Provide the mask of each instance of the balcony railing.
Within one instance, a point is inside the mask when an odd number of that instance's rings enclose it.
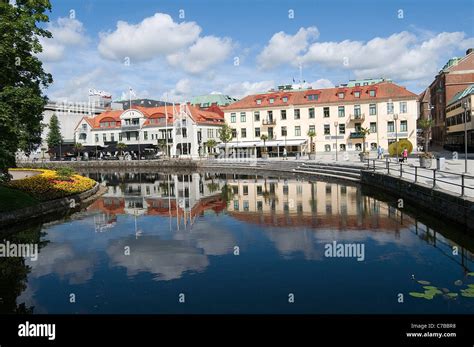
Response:
[[[262,124],[265,125],[276,125],[276,119],[263,119]]]
[[[363,113],[360,113],[356,114],[350,114],[350,119],[351,121],[364,120],[365,118],[365,114]]]
[[[363,139],[364,137],[364,135],[360,132],[351,132],[349,138],[352,139]]]
[[[121,127],[123,131],[136,130],[138,130],[140,128],[140,124],[122,124]]]

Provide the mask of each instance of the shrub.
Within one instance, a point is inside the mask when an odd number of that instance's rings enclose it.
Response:
[[[401,156],[405,148],[406,148],[409,155],[413,150],[413,146],[411,142],[407,139],[403,139],[398,141],[398,145],[397,146],[397,142],[395,142],[389,145],[388,149],[391,156],[395,156],[397,153],[397,147],[398,149],[398,156],[399,154]]]
[[[59,180],[70,180],[72,175],[76,173],[75,172],[72,168],[68,167],[65,167],[61,168],[55,169]]]

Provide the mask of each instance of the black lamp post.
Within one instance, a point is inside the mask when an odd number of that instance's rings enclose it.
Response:
[[[468,156],[467,158],[468,152],[468,146],[467,127],[467,123],[468,119],[467,118],[468,112],[470,112],[470,104],[469,100],[467,100],[463,103],[464,113],[464,133],[465,157],[465,172],[467,175],[468,171]]]
[[[398,114],[394,114],[393,116],[395,129],[396,143],[396,152],[397,162],[399,161],[398,146],[398,139],[397,126]]]

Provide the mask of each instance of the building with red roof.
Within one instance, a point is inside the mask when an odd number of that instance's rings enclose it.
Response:
[[[366,149],[376,149],[380,146],[386,150],[390,144],[398,139],[408,139],[416,149],[416,123],[418,116],[418,96],[405,88],[385,79],[378,83],[363,85],[354,84],[322,89],[275,90],[265,93],[248,96],[223,108],[226,122],[233,128],[234,140],[227,146],[249,151],[251,155],[260,155],[265,146],[270,156],[282,156],[286,148],[288,155],[310,153],[310,140],[308,135],[310,131],[316,133],[313,143],[313,148],[316,152],[361,151],[363,147],[362,128],[370,129],[370,133],[366,138]],[[261,139],[262,135],[266,135],[267,139],[264,143]]]
[[[218,106],[214,105],[205,110],[188,104],[153,107],[134,106],[129,110],[107,110],[95,116],[86,116],[82,118],[75,128],[75,136],[76,142],[81,143],[85,151],[89,151],[91,156],[95,156],[95,152],[112,156],[117,156],[119,151],[117,147],[117,143],[124,143],[126,147],[125,151],[133,157],[149,155],[161,151],[171,156],[183,156],[196,157],[206,155],[210,152],[215,152],[216,148],[206,146],[209,140],[219,141],[218,131],[224,123],[224,113]]]

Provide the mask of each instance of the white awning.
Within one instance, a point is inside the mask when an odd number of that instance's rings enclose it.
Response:
[[[286,140],[269,140],[265,142],[265,147],[275,147],[294,146],[299,146],[304,144],[308,140],[296,139],[290,139]],[[234,141],[227,143],[227,149],[234,148],[243,148],[260,147],[264,147],[264,141]],[[226,144],[221,143],[217,146],[220,148],[224,148]]]

